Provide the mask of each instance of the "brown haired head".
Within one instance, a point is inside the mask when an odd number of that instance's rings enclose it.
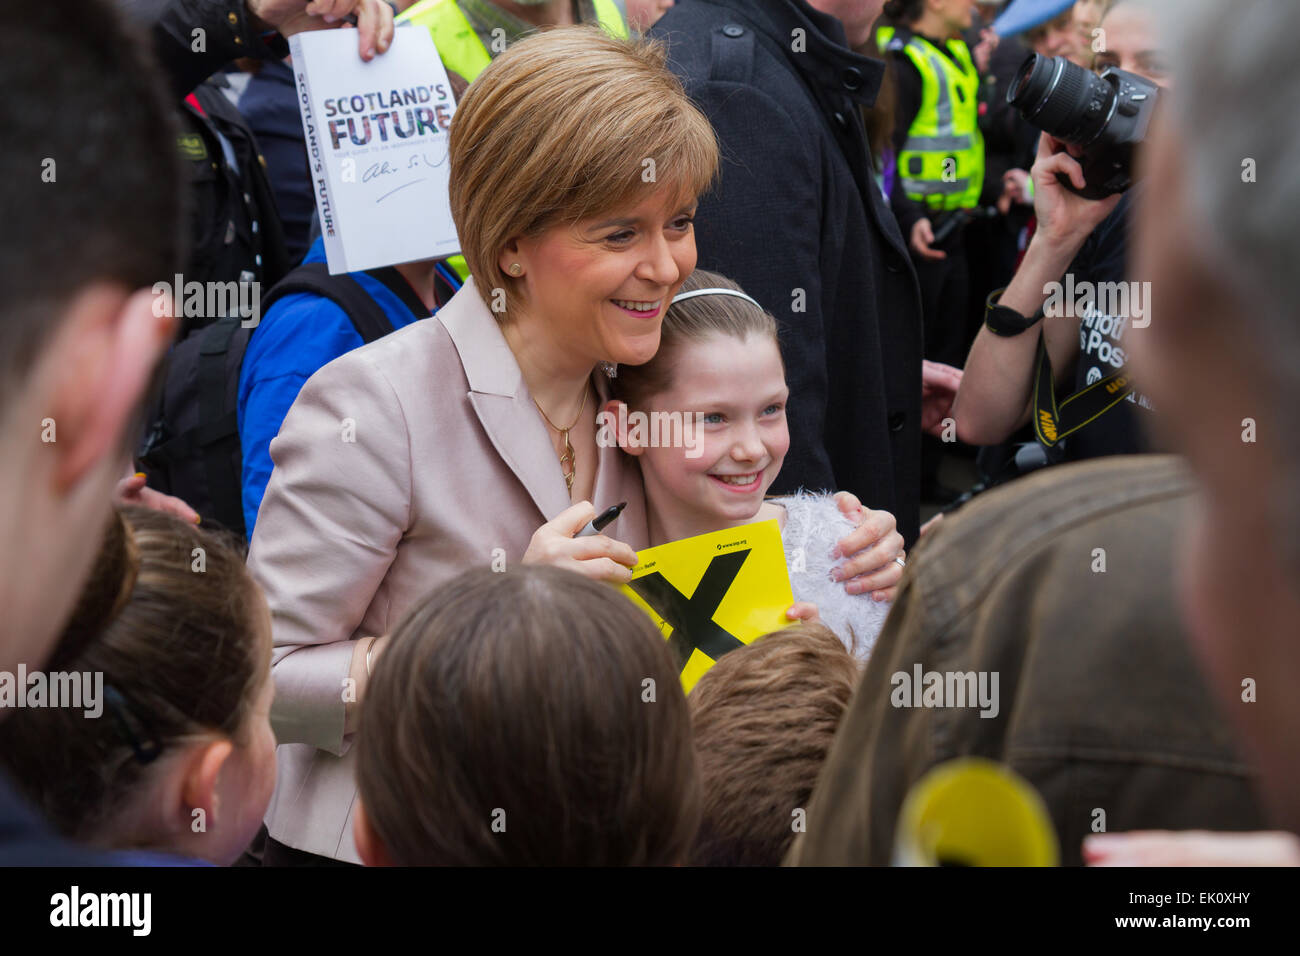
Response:
[[[363,705],[358,754],[358,782],[366,820],[390,862],[400,865],[665,865],[683,861],[698,820],[698,782],[686,702],[666,643],[644,612],[613,588],[561,569],[525,565],[505,573],[471,570],[431,592],[398,626],[377,665]]]
[[[688,697],[700,764],[703,816],[689,862],[695,865],[779,865],[794,836],[795,810],[806,810],[816,781],[859,676],[859,666],[836,635],[823,624],[803,624],[777,631],[724,655],[700,679]]]
[[[120,507],[72,619],[52,657],[49,669],[102,675],[102,713],[90,717],[84,708],[48,707],[16,710],[0,723],[0,764],[59,832],[89,842],[111,842],[116,823],[134,812],[134,796],[158,766],[153,759],[202,736],[218,736],[242,743],[257,693],[268,676],[270,647],[261,595],[246,570],[238,540],[199,529],[178,517],[138,507]]]
[[[746,341],[752,335],[778,343],[778,326],[775,318],[753,302],[732,295],[700,295],[674,302],[666,310],[662,325],[659,349],[650,361],[639,366],[620,366],[616,378],[611,381],[611,395],[633,408],[643,408],[650,397],[668,390],[672,385],[672,377],[679,347],[717,335]],[[743,292],[737,283],[717,273],[696,268],[682,285],[679,294],[702,289],[717,288]]]
[[[511,237],[538,236],[550,227],[633,207],[662,189],[668,188],[684,201],[693,201],[709,186],[718,168],[718,147],[712,127],[665,65],[666,53],[659,43],[615,39],[594,25],[545,30],[508,48],[470,84],[453,117],[449,142],[451,211],[466,259],[481,297],[490,308],[493,288],[503,288],[513,306],[520,282],[501,270],[497,259]]]

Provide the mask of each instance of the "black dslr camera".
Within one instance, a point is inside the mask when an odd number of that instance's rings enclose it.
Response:
[[[1146,138],[1159,93],[1159,87],[1138,75],[1111,67],[1096,75],[1061,56],[1049,58],[1033,53],[1020,68],[1008,92],[1007,99],[1029,123],[1063,141],[1084,149],[1080,162],[1087,186],[1080,191],[1066,177],[1058,174],[1058,180],[1071,191],[1090,199],[1100,199],[1127,190],[1132,183],[1133,148]]]

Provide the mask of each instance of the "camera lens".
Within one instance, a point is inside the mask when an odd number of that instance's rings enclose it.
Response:
[[[1064,57],[1048,58],[1032,53],[1019,70],[1008,91],[1008,102],[1015,106],[1029,122],[1059,139],[1080,146],[1088,146],[1102,133],[1113,109],[1117,93],[1111,85],[1093,73],[1074,64]]]

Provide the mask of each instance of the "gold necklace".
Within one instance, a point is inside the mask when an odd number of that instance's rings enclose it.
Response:
[[[576,425],[584,410],[589,387],[585,385],[580,407],[573,421],[569,426],[561,428],[553,424],[534,397],[534,403],[549,427],[561,434],[564,445],[564,454],[559,457],[566,484],[566,490],[571,493],[576,474],[576,458],[575,451],[569,439],[569,432]]]

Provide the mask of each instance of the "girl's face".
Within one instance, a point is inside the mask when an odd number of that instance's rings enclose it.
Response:
[[[648,399],[646,412],[680,412],[699,429],[687,447],[652,447],[627,450],[639,455],[648,503],[659,525],[678,537],[744,524],[753,520],[781,467],[790,443],[786,419],[788,390],[776,341],[756,334],[743,339],[716,334],[700,341],[687,342],[675,351],[671,388]]]
[[[693,197],[683,201],[679,191],[664,186],[635,207],[573,224],[556,225],[536,237],[512,239],[499,260],[506,273],[516,261],[522,267],[520,321],[528,325],[530,337],[545,338],[559,351],[588,368],[601,361],[638,365],[651,360],[658,348],[663,314],[671,298],[696,265],[696,252],[692,221],[696,203]]]

